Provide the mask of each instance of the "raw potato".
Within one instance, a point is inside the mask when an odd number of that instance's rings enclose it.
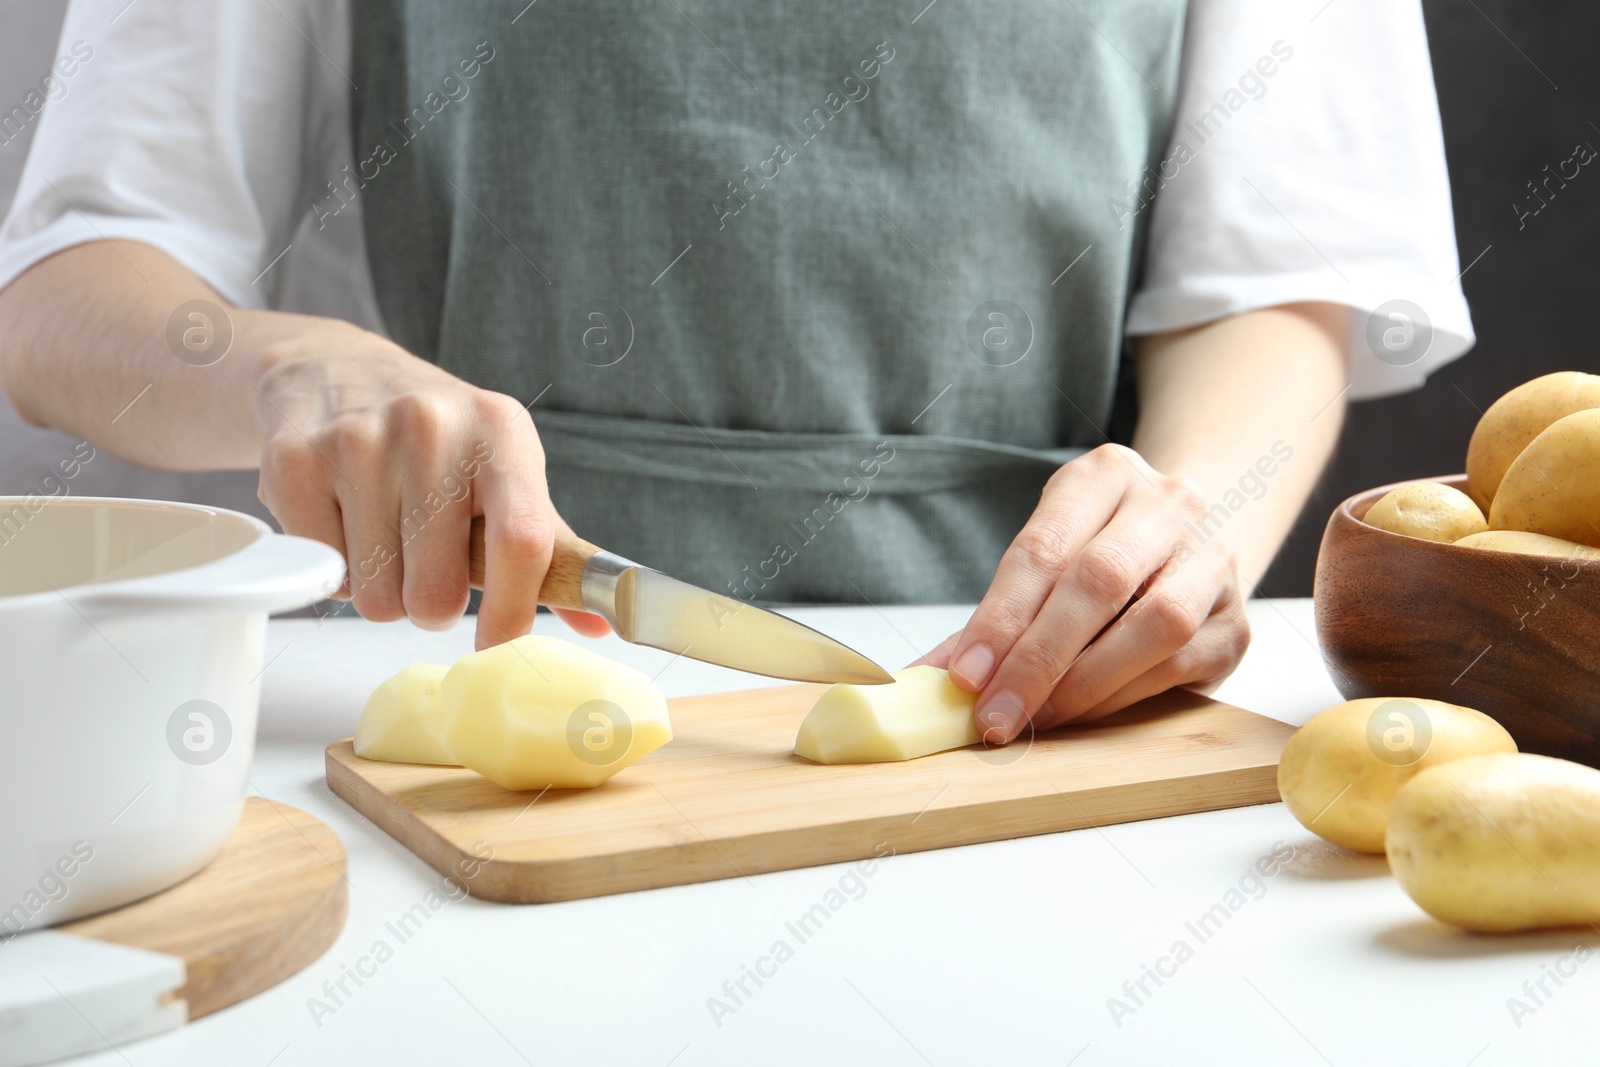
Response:
[[[646,675],[563,640],[531,634],[460,658],[443,679],[443,700],[449,719],[446,735],[447,746],[460,763],[510,790],[593,787],[600,784],[672,738],[665,697]]]
[[[1557,420],[1578,411],[1600,406],[1600,377],[1572,370],[1545,375],[1525,383],[1504,394],[1482,416],[1469,442],[1466,459],[1467,493],[1486,515],[1490,510],[1492,500],[1508,468],[1529,443]]]
[[[444,741],[445,714],[441,696],[441,683],[448,669],[441,665],[418,663],[408,667],[381,683],[366,701],[354,738],[354,752],[362,758],[420,764],[459,765],[451,755]]]
[[[1483,514],[1470,497],[1452,487],[1435,482],[1420,482],[1400,486],[1381,497],[1366,513],[1365,521],[1370,525],[1396,533],[1438,542],[1454,542],[1464,537],[1489,530]]]
[[[1528,445],[1508,469],[1491,507],[1490,526],[1494,529],[1510,529],[1539,533],[1600,547],[1600,410],[1592,409],[1571,414],[1554,422]]]
[[[1418,905],[1437,919],[1476,931],[1503,932],[1600,922],[1600,771],[1567,761],[1529,754],[1498,754],[1467,758],[1417,774],[1395,797],[1388,819],[1388,860],[1399,883]]]
[[[1315,715],[1289,739],[1278,769],[1278,791],[1290,811],[1303,826],[1330,842],[1363,852],[1382,853],[1385,848],[1385,824],[1391,800],[1407,781],[1427,768],[1472,755],[1516,752],[1515,742],[1496,721],[1476,710],[1422,698],[1362,698],[1334,706]]]
[[[1585,559],[1600,559],[1600,549],[1546,535],[1512,530],[1493,530],[1471,535],[1455,542],[1459,546],[1477,549],[1529,555]]]
[[[977,694],[958,689],[943,669],[924,665],[893,672],[894,682],[881,685],[836,684],[827,689],[802,722],[795,744],[795,753],[818,763],[833,764],[901,761],[978,743],[981,739],[972,715]]]

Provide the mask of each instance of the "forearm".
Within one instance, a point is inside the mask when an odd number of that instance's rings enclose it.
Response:
[[[260,462],[263,429],[257,383],[268,369],[319,336],[359,330],[333,320],[234,308],[197,276],[162,251],[140,243],[99,241],[70,248],[35,265],[0,293],[0,385],[24,419],[80,436],[109,452],[147,465],[172,469],[252,468]],[[231,344],[219,361],[202,345],[180,357],[169,342],[168,326],[175,310],[190,300],[206,300],[225,312],[225,320],[211,326],[232,332]],[[203,321],[184,319],[179,329],[205,330]]]
[[[1236,552],[1240,577],[1251,590],[1265,572],[1334,452],[1343,419],[1347,378],[1347,308],[1329,304],[1300,304],[1249,312],[1189,330],[1143,338],[1137,349],[1140,415],[1132,446],[1157,470],[1194,481],[1212,510],[1189,536],[1222,539]]]

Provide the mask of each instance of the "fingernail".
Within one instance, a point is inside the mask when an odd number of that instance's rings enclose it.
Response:
[[[980,689],[987,680],[994,665],[995,658],[993,653],[986,645],[979,643],[969,647],[949,666],[950,673],[973,690]]]
[[[983,730],[985,741],[990,744],[1006,744],[1019,733],[1026,718],[1026,714],[1022,701],[1014,693],[1003,691],[984,703],[977,711],[977,719]]]

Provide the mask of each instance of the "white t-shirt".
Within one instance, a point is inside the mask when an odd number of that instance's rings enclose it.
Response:
[[[1145,274],[1129,308],[1128,332],[1137,336],[1187,327],[1244,311],[1296,301],[1328,301],[1350,307],[1352,397],[1373,397],[1417,387],[1430,371],[1469,349],[1474,335],[1461,287],[1446,167],[1422,14],[1418,0],[1191,0],[1174,127],[1164,164],[1125,200],[1130,210],[1151,212]],[[338,316],[381,330],[364,250],[359,211],[346,209],[317,229],[309,210],[350,161],[349,8],[344,0],[73,0],[57,52],[77,61],[58,67],[10,213],[0,231],[0,287],[54,251],[101,238],[133,239],[162,248],[239,306],[281,308]]]

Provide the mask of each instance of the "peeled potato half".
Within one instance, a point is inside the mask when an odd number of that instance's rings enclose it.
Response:
[[[820,764],[835,764],[903,761],[980,742],[981,738],[972,715],[977,694],[961,690],[950,681],[947,671],[931,666],[917,666],[893,673],[894,682],[880,685],[837,684],[828,688],[803,720],[795,744],[795,753]]]
[[[446,745],[459,762],[509,790],[595,787],[673,738],[664,695],[646,675],[562,639],[532,634],[462,657],[446,674],[441,687],[447,716]]]
[[[378,685],[363,708],[352,746],[357,755],[369,759],[421,764],[458,765],[458,761],[451,755],[444,740],[445,712],[441,697],[441,684],[447,670],[445,666],[416,662]]]

